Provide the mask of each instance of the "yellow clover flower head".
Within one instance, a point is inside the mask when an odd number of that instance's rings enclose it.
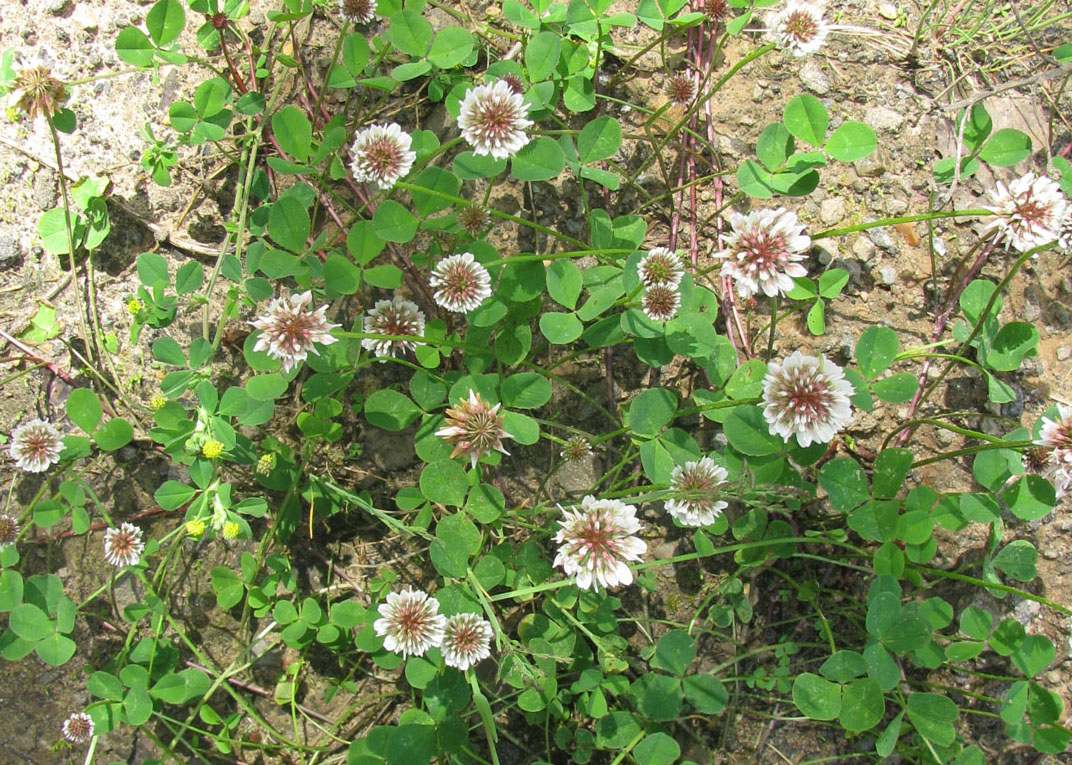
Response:
[[[211,460],[216,459],[221,456],[224,450],[224,446],[221,442],[214,440],[207,440],[202,447],[202,453],[205,458]]]

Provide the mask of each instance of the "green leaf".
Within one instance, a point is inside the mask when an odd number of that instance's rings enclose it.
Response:
[[[372,286],[384,289],[395,289],[400,286],[403,280],[403,274],[399,268],[390,264],[368,268],[361,272],[366,283]]]
[[[895,332],[887,327],[869,327],[861,335],[856,345],[855,356],[861,373],[867,380],[872,380],[884,371],[891,365],[899,350],[899,341]]]
[[[675,719],[680,712],[683,700],[683,691],[679,680],[665,675],[651,673],[641,676],[630,686],[629,693],[640,713],[654,721],[667,722]]]
[[[281,109],[272,116],[272,130],[282,150],[297,161],[303,163],[307,162],[310,156],[312,140],[312,130],[310,122],[302,111],[296,107],[288,105]]]
[[[531,445],[539,441],[539,424],[532,418],[519,412],[511,411],[505,413],[504,420],[504,429],[519,445]]]
[[[550,31],[545,30],[531,37],[525,48],[524,60],[528,71],[529,80],[534,83],[547,79],[552,75],[560,59],[561,47],[561,42],[558,35]]]
[[[891,499],[897,496],[910,469],[914,460],[914,456],[911,450],[902,448],[888,448],[879,453],[874,464],[872,478],[872,488],[873,496],[877,499]]]
[[[158,284],[169,284],[169,276],[167,259],[156,253],[142,253],[137,257],[136,268],[139,280],[145,287],[151,289]]]
[[[812,335],[819,336],[825,333],[825,303],[821,300],[817,300],[808,312],[806,319],[806,324]]]
[[[1025,356],[1033,355],[1037,347],[1039,339],[1038,329],[1032,324],[1014,321],[1004,324],[992,340],[984,361],[985,365],[992,370],[1007,372],[1015,371],[1019,369]]]
[[[908,718],[921,736],[941,746],[949,746],[955,739],[956,735],[954,725],[958,717],[958,711],[954,702],[945,696],[929,693],[914,693],[908,697],[907,710]]]
[[[179,705],[184,704],[194,698],[203,696],[210,688],[212,684],[207,675],[197,670],[191,669],[185,669],[178,673],[170,672],[162,677],[149,691],[150,695],[166,703]]]
[[[411,181],[416,186],[436,192],[436,194],[423,193],[415,189],[410,192],[414,206],[419,214],[426,217],[449,207],[454,203],[448,199],[444,199],[440,194],[449,197],[455,197],[459,194],[460,183],[455,175],[441,168],[435,167],[428,167]]]
[[[644,391],[634,398],[629,407],[626,419],[626,424],[636,436],[652,438],[656,436],[672,421],[677,409],[677,397],[675,393],[669,390],[661,388],[655,388]]]
[[[1029,635],[1023,640],[1010,657],[1012,662],[1026,677],[1031,678],[1036,676],[1049,667],[1055,659],[1056,653],[1054,645],[1047,637],[1040,635]]]
[[[994,566],[1011,578],[1020,582],[1031,582],[1037,575],[1037,569],[1038,551],[1028,540],[1014,540],[995,555],[993,559]]]
[[[1002,621],[995,629],[989,640],[990,647],[999,655],[1008,656],[1019,648],[1026,636],[1026,632],[1023,626],[1014,619],[1010,618]]]
[[[242,581],[234,571],[226,567],[218,566],[211,569],[211,579],[213,588],[216,594],[217,605],[224,610],[232,608],[241,601],[245,593],[245,587]]]
[[[443,28],[437,33],[427,56],[428,60],[435,66],[441,69],[448,69],[458,66],[468,59],[473,50],[474,44],[473,36],[468,30],[461,27],[453,26]]]
[[[292,196],[284,196],[271,206],[269,211],[268,230],[269,235],[277,244],[295,253],[301,253],[305,248],[311,229],[311,223],[308,211],[298,199]]]
[[[616,153],[621,145],[622,137],[621,127],[617,120],[609,116],[600,116],[585,125],[578,136],[577,142],[578,156],[581,163],[586,164],[610,158]]]
[[[67,416],[84,432],[91,435],[96,429],[102,417],[102,406],[95,392],[87,388],[77,388],[71,392],[66,404]]]
[[[917,377],[910,373],[900,373],[875,381],[872,386],[873,393],[880,399],[888,403],[904,403],[912,400],[917,392],[919,383]]]
[[[728,691],[720,680],[710,675],[698,674],[685,677],[683,683],[685,697],[694,708],[702,714],[711,715],[720,714],[725,708],[729,699]]]
[[[130,423],[122,418],[113,418],[104,424],[94,435],[94,440],[101,449],[109,452],[118,450],[130,443],[133,438],[133,429]]]
[[[843,684],[848,682],[867,673],[867,664],[862,655],[854,651],[840,650],[830,656],[820,667],[820,673],[825,677],[835,682]]]
[[[77,649],[76,643],[71,639],[63,634],[53,633],[36,644],[34,648],[39,659],[50,666],[57,667],[67,663],[74,655]]]
[[[652,668],[664,670],[673,675],[680,677],[685,676],[691,663],[696,658],[697,648],[696,641],[684,630],[676,629],[668,632],[661,637],[656,645],[655,653],[650,662]]]
[[[783,122],[790,133],[796,138],[818,148],[823,145],[829,123],[829,116],[827,110],[819,100],[813,96],[805,94],[792,99],[786,106],[783,113]]]
[[[244,386],[249,397],[259,401],[271,401],[285,393],[290,383],[282,374],[268,374],[255,376],[247,380]]]
[[[584,331],[583,323],[573,313],[553,312],[546,312],[540,315],[539,324],[540,331],[549,342],[562,345],[570,343],[578,339]]]
[[[489,178],[497,176],[506,170],[507,159],[495,159],[487,155],[475,155],[471,152],[462,152],[455,157],[452,163],[452,169],[455,175],[461,180],[472,180]]]
[[[323,270],[325,286],[329,291],[338,295],[351,295],[356,293],[360,287],[361,271],[350,259],[338,253],[331,253],[324,263]]]
[[[877,147],[877,140],[876,135],[870,126],[863,123],[852,121],[845,121],[831,135],[825,146],[825,152],[833,158],[843,162],[854,162],[871,154]]]
[[[1056,502],[1056,496],[1053,484],[1038,475],[1026,475],[1019,479],[1010,487],[1001,493],[1002,500],[1007,503],[1012,514],[1022,520],[1029,521],[1041,519],[1052,512]]]
[[[149,11],[146,17],[146,27],[153,42],[156,46],[165,47],[178,39],[185,25],[185,14],[181,3],[176,0],[159,0]]]
[[[876,751],[881,758],[889,757],[892,753],[900,736],[900,730],[905,712],[901,712],[893,719],[876,741]]]
[[[866,476],[861,466],[851,457],[842,457],[830,461],[822,466],[819,476],[819,485],[828,493],[830,504],[836,509],[847,512],[869,500],[869,495]]]
[[[969,606],[962,611],[959,620],[960,630],[964,635],[977,640],[988,640],[993,624],[993,617],[987,612],[977,608]]]
[[[548,293],[555,302],[571,311],[575,309],[583,286],[583,281],[580,269],[569,259],[560,259],[552,262],[547,269],[546,278],[546,284]]]
[[[637,745],[633,752],[637,762],[641,762],[647,765],[669,765],[676,762],[681,754],[680,746],[674,738],[662,731],[649,734]]]
[[[377,236],[386,241],[400,243],[410,242],[416,235],[419,225],[419,220],[402,205],[394,200],[389,199],[384,201],[377,207],[372,220],[373,228]]]
[[[741,191],[751,197],[759,199],[771,199],[774,195],[772,188],[773,180],[770,173],[764,169],[757,163],[747,159],[738,166],[737,177],[738,183]]]
[[[134,27],[128,27],[120,31],[115,42],[115,49],[118,56],[123,62],[139,68],[149,67],[153,62],[154,48],[153,44],[147,36],[141,30]]]
[[[616,750],[620,749],[624,750],[634,738],[638,738],[642,733],[640,723],[634,715],[627,711],[615,711],[595,722],[596,745],[603,748]]]
[[[173,511],[185,505],[192,500],[197,493],[196,489],[179,481],[168,480],[158,488],[154,494],[154,499],[164,510]]]
[[[558,176],[565,166],[565,155],[559,143],[551,138],[544,136],[531,141],[514,156],[511,162],[511,175],[519,181],[545,181],[550,180]]]
[[[432,41],[432,26],[418,11],[408,8],[395,14],[390,18],[389,27],[389,36],[392,44],[399,50],[411,56],[422,58],[428,54]]]
[[[792,691],[793,700],[798,709],[810,719],[823,721],[836,719],[840,715],[842,707],[841,686],[812,673],[805,672],[798,675],[794,680]]]
[[[193,293],[200,289],[204,280],[204,271],[200,263],[194,261],[190,261],[179,268],[176,274],[176,278],[175,285],[176,293],[180,295]]]
[[[1007,128],[996,131],[979,152],[979,157],[989,164],[1001,167],[1010,167],[1029,157],[1032,151],[1032,142],[1029,136],[1022,132],[1011,128]]]
[[[851,682],[843,688],[842,705],[840,720],[842,727],[851,732],[857,733],[871,729],[881,721],[885,713],[885,703],[882,691],[876,681],[870,678],[865,678]]]
[[[366,417],[371,424],[389,431],[402,431],[421,416],[421,410],[410,398],[399,392],[384,388],[375,391],[366,398],[364,410]]]
[[[782,123],[773,123],[766,126],[762,132],[758,140],[756,152],[759,159],[768,170],[775,171],[783,166],[794,151],[794,142],[792,136]]]
[[[769,427],[764,417],[762,410],[754,406],[743,406],[735,408],[725,421],[724,431],[730,445],[740,453],[755,457],[777,454],[784,450],[786,443],[781,437],[769,432]]]
[[[8,624],[11,630],[16,636],[31,642],[37,642],[55,633],[56,629],[54,623],[49,619],[48,615],[37,606],[30,603],[24,603],[17,606],[11,611]]]
[[[465,474],[465,469],[455,460],[444,458],[426,465],[422,471],[419,480],[420,489],[426,498],[431,502],[446,506],[461,507],[464,503],[468,487]]]

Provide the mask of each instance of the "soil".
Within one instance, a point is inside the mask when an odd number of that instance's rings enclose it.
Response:
[[[118,29],[142,22],[149,6],[112,0],[8,2],[0,22],[0,49],[13,48],[21,61],[42,60],[65,78],[102,77],[74,90],[68,105],[79,117],[78,131],[63,138],[64,169],[72,181],[92,174],[109,178],[112,231],[93,261],[99,318],[120,340],[114,360],[125,396],[144,408],[159,382],[147,348],[161,333],[147,328],[138,343],[127,342],[131,320],[124,306],[138,285],[133,260],[149,249],[166,255],[173,271],[192,258],[210,263],[221,240],[235,181],[226,165],[199,151],[183,150],[172,187],[157,187],[138,162],[146,123],[163,136],[168,104],[190,95],[202,77],[194,67],[162,67],[155,76],[127,73],[112,50]],[[879,134],[879,154],[850,166],[836,162],[823,170],[821,187],[803,201],[785,200],[812,232],[925,211],[936,188],[929,168],[955,151],[949,104],[988,87],[963,65],[964,52],[925,36],[915,65],[905,62],[920,7],[901,2],[908,26],[895,26],[885,6],[862,0],[833,0],[827,14],[845,25],[818,57],[801,60],[772,55],[742,71],[711,103],[711,121],[724,168],[752,157],[760,130],[780,117],[785,101],[804,91],[823,99],[835,120],[863,120]],[[0,386],[0,433],[37,414],[59,420],[72,385],[88,385],[81,363],[67,350],[79,337],[67,264],[41,248],[36,219],[59,201],[57,168],[44,122],[0,119],[0,329],[19,337],[42,304],[56,307],[59,333],[30,351],[71,378],[70,384],[43,367]],[[896,328],[904,345],[929,343],[933,332],[932,261],[945,283],[978,237],[967,225],[936,224],[932,236],[920,223],[821,240],[811,253],[810,276],[838,266],[851,274],[843,296],[828,306],[826,335],[813,337],[799,315],[779,324],[775,356],[801,348],[847,363],[859,334],[873,324]],[[61,720],[87,703],[86,676],[106,663],[117,647],[104,610],[90,610],[75,629],[80,653],[56,670],[33,659],[1,663],[6,725],[0,728],[0,749],[11,763],[81,762],[83,753],[60,746]],[[999,413],[1029,427],[1052,402],[1072,398],[1072,289],[1067,260],[1052,250],[1041,255],[1014,283],[1001,319],[1029,320],[1041,333],[1038,355],[1008,379],[1019,400]],[[752,709],[744,703],[731,715],[681,726],[684,754],[696,762],[773,763],[866,751],[874,741],[852,741],[806,722],[784,704]],[[367,595],[370,580],[386,565],[417,580],[429,573],[403,541],[385,539],[375,524],[333,518],[292,550],[302,588],[316,592],[333,576]],[[113,520],[141,517],[149,538],[161,538],[179,521],[154,512],[153,491],[177,471],[142,438],[110,460],[94,464],[90,479]],[[176,609],[220,666],[236,654],[234,619],[213,605],[206,572],[217,564],[233,566],[252,543],[203,547],[191,542],[182,552],[186,586],[175,596]],[[54,572],[77,603],[89,598],[111,576],[95,534],[49,542],[41,532],[23,550],[24,574]],[[1072,603],[1072,523],[1066,503],[1039,523],[1008,522],[1005,539],[1027,539],[1040,550],[1039,578],[1027,588],[1059,603]],[[411,432],[388,433],[353,422],[365,455],[345,465],[349,480],[387,499],[417,475]],[[1072,707],[1069,623],[1034,603],[950,588],[942,597],[1019,619],[1030,633],[1045,634],[1058,646],[1058,659],[1043,678]],[[634,595],[629,610],[687,622],[712,588],[729,573],[713,566],[657,569],[658,591]],[[328,701],[328,690],[351,670],[314,655],[301,691],[302,705],[332,720],[355,698],[395,691],[398,678],[364,663],[355,688]],[[562,224],[567,234],[584,234],[583,211],[571,180],[530,189],[508,182],[492,203],[499,210]],[[616,407],[654,380],[629,352],[620,352],[609,370],[570,364],[557,371],[597,400]],[[1004,91],[986,102],[997,128],[1017,127],[1056,147],[1070,141],[1065,127],[1052,134],[1038,84]],[[556,456],[548,446],[518,449],[496,481],[513,507],[532,501]],[[777,639],[764,625],[782,613],[769,579],[759,577],[744,594],[761,618],[737,638],[740,645],[701,644],[701,654],[711,666],[724,663],[752,639]],[[656,107],[664,103],[666,72],[657,48],[635,62],[637,74],[614,84],[620,99]],[[987,409],[985,384],[968,370],[957,373],[924,411]],[[99,742],[97,761],[145,762],[160,753],[145,734],[122,726]],[[909,413],[903,404],[857,413],[848,435],[872,451]],[[581,495],[603,473],[603,454],[561,468],[546,485],[555,499]],[[954,535],[940,532],[938,566],[980,559],[987,540],[980,525]],[[963,491],[972,486],[970,461],[946,462],[914,472],[909,480],[942,491]],[[971,733],[994,762],[1026,762],[998,726],[973,725]],[[282,671],[298,654],[278,650],[268,653],[243,682],[271,692]],[[542,730],[532,745],[521,719],[507,722],[517,741],[499,753],[504,762],[531,762],[543,752]],[[304,52],[307,62],[330,58],[337,26],[318,14]],[[591,406],[560,393],[547,409],[565,421],[601,427]],[[989,53],[1008,57],[998,83],[1033,73],[1033,62],[1021,51],[994,44]],[[988,174],[960,181],[954,195],[957,208],[976,208],[993,179]],[[919,456],[959,447],[959,436],[922,429],[911,446]],[[650,214],[648,244],[664,244],[670,236],[671,209],[665,205]],[[372,722],[388,722],[398,711],[387,705],[357,716],[340,734],[355,737]],[[258,712],[283,731],[292,730],[288,711],[251,691]],[[656,558],[688,550],[689,539],[675,533],[647,541]],[[29,502],[40,485],[6,465],[0,468],[17,490],[12,501]],[[503,226],[489,237],[498,248],[532,248],[535,243]],[[415,117],[441,136],[454,129],[439,106]],[[614,32],[621,48],[648,44],[654,33],[643,28]],[[699,191],[699,218],[713,220],[719,197],[713,185]],[[27,367],[27,355],[10,345],[0,366],[5,377]],[[626,166],[642,161],[651,145],[629,139],[618,158]],[[767,312],[744,306],[742,319],[753,338],[766,326]],[[199,328],[199,317],[186,317],[167,330],[185,344]],[[998,696],[1002,687],[961,677],[936,680]],[[638,131],[644,115],[617,106],[610,111],[630,133]],[[700,444],[718,445],[718,429],[703,420],[694,423]],[[702,230],[698,266],[708,265],[717,230]],[[722,72],[754,43],[733,42],[723,53]],[[659,385],[680,385],[682,369],[671,366],[656,373]],[[263,24],[270,4],[256,1],[244,25]],[[467,7],[476,18],[500,16],[497,5]],[[682,36],[667,51],[672,66],[681,64]],[[126,583],[115,593],[120,607],[135,596]],[[994,261],[984,275],[1000,278],[1005,262]],[[255,761],[256,754],[238,751],[228,761]],[[627,211],[632,203],[624,194],[612,202]],[[362,380],[369,391],[387,379]]]

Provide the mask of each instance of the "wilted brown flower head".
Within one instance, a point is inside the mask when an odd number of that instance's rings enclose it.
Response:
[[[43,115],[48,120],[60,109],[68,94],[65,84],[54,77],[48,67],[39,66],[21,70],[17,76],[11,94],[15,108],[24,112],[32,119]]]
[[[678,105],[686,106],[692,103],[696,95],[696,87],[693,78],[688,72],[673,74],[667,81],[666,90],[667,95],[671,102]]]
[[[468,234],[473,237],[479,235],[489,223],[489,218],[487,213],[483,207],[476,205],[470,205],[460,209],[457,214],[458,225]]]

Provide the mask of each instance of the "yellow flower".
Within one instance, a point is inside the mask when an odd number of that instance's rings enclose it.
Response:
[[[256,468],[256,472],[266,476],[270,474],[272,470],[276,467],[277,461],[276,455],[273,453],[264,453],[258,460]]]
[[[132,298],[127,301],[127,311],[133,316],[139,315],[143,309],[143,305],[139,299]]]
[[[202,447],[202,453],[204,457],[211,460],[220,457],[224,450],[224,446],[221,442],[214,440],[207,440]]]
[[[159,394],[154,394],[151,398],[149,404],[151,410],[156,411],[161,410],[167,403],[167,399],[163,396]]]
[[[224,538],[229,539],[233,539],[237,538],[241,530],[241,528],[237,522],[229,521],[224,524],[222,531]]]
[[[204,521],[199,519],[196,519],[185,522],[185,527],[187,534],[193,537],[200,537],[206,531],[206,525]]]

